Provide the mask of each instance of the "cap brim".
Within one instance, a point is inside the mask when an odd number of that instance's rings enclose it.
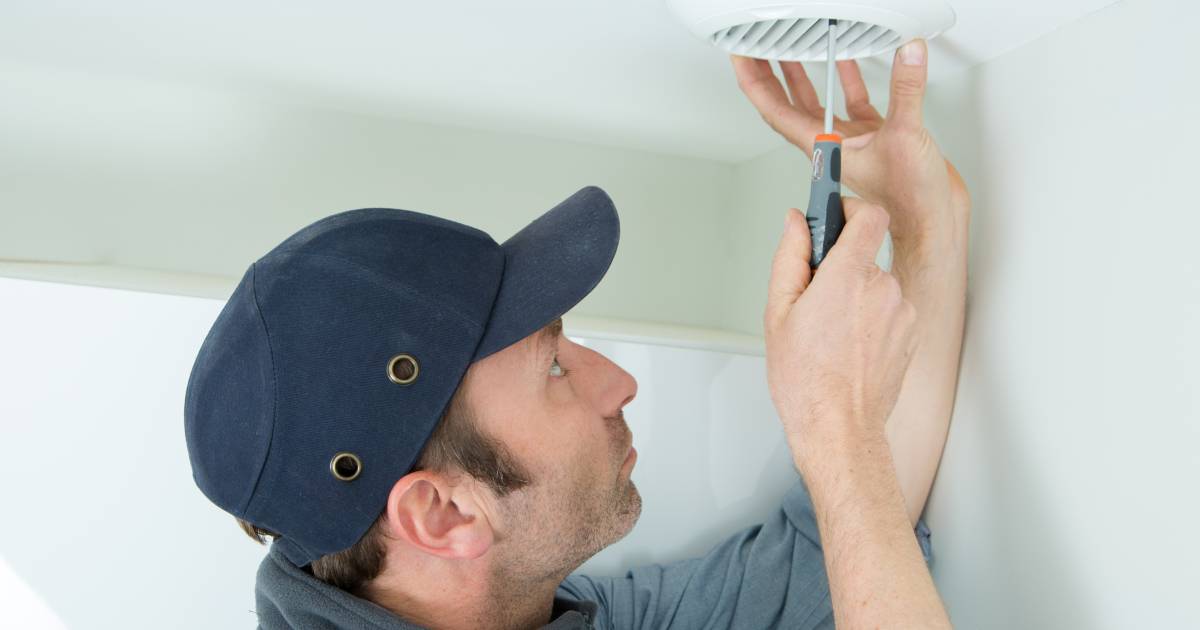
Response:
[[[558,318],[589,294],[607,272],[618,246],[620,232],[618,215],[610,197],[601,188],[590,186],[580,190],[542,215],[500,245],[505,253],[505,268],[487,327],[472,360],[477,361],[524,338]]]

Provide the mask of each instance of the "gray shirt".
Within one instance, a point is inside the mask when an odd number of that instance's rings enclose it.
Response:
[[[760,630],[770,628],[833,628],[832,607],[816,521],[807,491],[801,480],[785,495],[780,508],[763,523],[735,533],[703,556],[666,564],[654,564],[629,570],[624,577],[594,577],[572,574],[557,589],[550,629],[661,629],[730,628]],[[329,585],[290,563],[274,544],[258,568],[255,592],[260,629],[268,630],[299,628],[315,630],[349,629],[410,630],[417,628],[384,608]],[[927,563],[930,559],[930,532],[923,522],[919,522],[915,533]]]

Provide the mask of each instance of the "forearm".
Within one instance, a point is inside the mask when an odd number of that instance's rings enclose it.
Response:
[[[905,512],[904,501],[897,483],[888,446],[883,435],[843,440],[841,444],[812,445],[823,450],[819,457],[798,457],[796,462],[806,481],[816,514],[837,626],[847,628],[895,627],[900,628],[949,628],[950,624],[922,556]]]
[[[916,308],[919,345],[912,359],[895,405],[887,423],[887,436],[910,523],[915,524],[924,507],[934,479],[947,435],[956,393],[964,326],[967,271],[968,211],[959,210],[919,234],[893,234],[893,273],[899,281],[904,295]]]

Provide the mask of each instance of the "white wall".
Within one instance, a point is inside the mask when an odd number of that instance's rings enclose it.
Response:
[[[1200,4],[1178,0],[1125,0],[929,89],[924,116],[940,146],[962,171],[974,198],[966,336],[958,396],[948,443],[926,514],[934,535],[934,577],[957,625],[964,628],[1200,628],[1200,537],[1200,308],[1200,269],[1193,254],[1200,226],[1195,190],[1200,130],[1195,111],[1200,44],[1191,29],[1200,17]],[[737,166],[734,200],[749,217],[806,199],[807,190],[785,178],[807,164],[794,148],[784,147]],[[741,234],[740,274],[758,279],[742,288],[742,300],[756,300],[778,237],[762,217],[758,226]],[[756,325],[753,313],[742,309],[728,320],[742,331]]]
[[[598,184],[612,195],[622,219],[622,245],[605,282],[579,306],[585,314],[719,328],[723,301],[719,290],[731,251],[723,246],[721,213],[725,210],[733,166],[718,162],[487,131],[421,124],[297,105],[262,90],[80,72],[0,61],[0,147],[0,275],[57,278],[226,298],[248,265],[295,230],[328,214],[357,207],[384,206],[428,212],[479,227],[501,242],[583,185]],[[148,283],[140,268],[223,276],[227,282],[179,277],[172,281]],[[42,260],[105,265],[111,271],[8,264],[4,260]]]
[[[244,535],[230,516],[208,502],[192,482],[183,432],[182,400],[193,359],[224,301],[0,278],[0,303],[8,304],[0,330],[0,384],[0,442],[7,452],[0,465],[0,493],[6,506],[0,536],[0,627],[50,628],[46,608],[70,628],[231,628],[252,626],[254,573],[265,550]],[[571,315],[564,318],[566,334],[618,362],[639,381],[639,396],[624,410],[640,455],[633,476],[644,498],[643,516],[631,534],[584,565],[586,572],[617,575],[629,566],[698,555],[739,528],[763,521],[796,477],[765,383],[765,363],[761,355],[608,340],[597,334],[581,337]]]
[[[253,624],[251,589],[256,563],[255,546],[228,516],[207,502],[192,480],[183,432],[182,403],[188,375],[203,338],[223,304],[216,300],[6,279],[0,279],[0,301],[5,307],[0,333],[0,384],[0,440],[6,456],[0,461],[0,496],[5,504],[0,526],[0,558],[69,628],[227,627],[249,627]],[[0,627],[44,627],[16,623],[10,616],[20,605],[0,605]],[[0,599],[18,598],[20,591],[5,591]]]
[[[1193,253],[1200,225],[1194,189],[1200,133],[1195,111],[1200,45],[1191,28],[1200,18],[1200,4],[1178,0],[1125,0],[930,88],[924,113],[937,141],[967,179],[974,199],[966,334],[960,386],[946,451],[925,516],[934,532],[934,577],[956,623],[963,628],[1200,628],[1200,537],[1200,363],[1200,271]],[[739,304],[760,303],[776,241],[775,213],[789,205],[805,207],[807,187],[791,178],[808,164],[796,148],[786,146],[736,166],[732,205],[743,218],[734,266],[746,282],[733,288]],[[762,307],[727,310],[729,326],[747,333],[757,328]],[[881,111],[886,107],[886,84],[869,86]]]
[[[1192,28],[1200,18],[1200,5],[1180,0],[1126,0],[957,76],[931,85],[924,115],[939,144],[965,176],[974,198],[965,348],[953,426],[926,514],[934,535],[934,577],[956,623],[963,628],[1193,628],[1200,625],[1200,545],[1194,524],[1200,521],[1200,275],[1193,252],[1200,224],[1193,184],[1200,163],[1195,64],[1200,48]],[[739,301],[759,300],[776,240],[772,211],[806,202],[806,186],[789,178],[807,165],[797,150],[787,146],[738,165],[732,202],[748,219],[738,234]],[[729,310],[726,321],[739,331],[755,330],[757,311]],[[870,86],[881,111],[887,105],[886,84]]]
[[[0,275],[218,298],[227,297],[248,265],[295,230],[328,214],[357,207],[386,206],[429,212],[484,229],[500,242],[583,185],[598,184],[612,195],[622,219],[622,243],[605,281],[577,307],[582,315],[714,328],[760,337],[766,280],[786,209],[808,202],[807,158],[791,146],[738,165],[514,134],[432,125],[300,105],[261,89],[75,71],[0,59],[0,79],[7,94],[0,106]],[[748,101],[743,115],[758,117]],[[731,70],[726,89],[737,90]]]
[[[973,628],[1176,628],[1200,626],[1200,547],[1196,525],[1200,518],[1200,274],[1193,252],[1200,226],[1195,189],[1200,128],[1196,118],[1198,42],[1192,28],[1200,17],[1198,4],[1181,0],[1126,0],[978,68],[941,89],[944,97],[962,96],[957,103],[934,103],[926,115],[939,121],[940,138],[952,155],[962,157],[975,200],[966,345],[954,424],[928,512],[938,556],[934,575],[958,625]]]

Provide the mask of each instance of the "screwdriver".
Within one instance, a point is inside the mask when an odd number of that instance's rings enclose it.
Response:
[[[809,205],[806,214],[806,219],[810,229],[812,245],[812,255],[810,266],[815,270],[823,260],[843,229],[845,221],[840,192],[841,150],[842,138],[833,132],[833,116],[834,78],[837,73],[835,58],[835,47],[837,31],[837,19],[829,19],[827,37],[828,43],[827,64],[826,103],[824,123],[824,133],[816,136],[812,158],[813,168]]]

